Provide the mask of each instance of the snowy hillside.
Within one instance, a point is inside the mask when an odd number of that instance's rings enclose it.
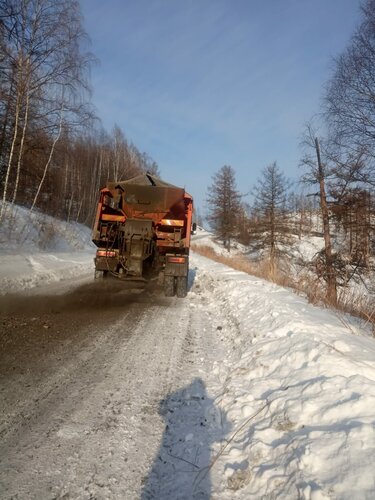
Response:
[[[231,253],[226,249],[220,241],[215,238],[212,232],[208,231],[202,227],[198,226],[196,233],[192,237],[192,244],[199,246],[203,246],[211,248],[219,255],[227,256],[231,254],[242,253],[246,252],[246,247],[235,241],[232,242],[231,247]]]
[[[80,224],[61,221],[36,211],[32,213],[24,208],[16,206],[12,209],[8,209],[6,220],[0,227],[0,294],[32,288],[44,284],[70,279],[78,275],[93,273],[93,258],[95,253],[94,246],[91,242],[91,232],[89,228]]]
[[[309,298],[310,302],[324,304],[326,300],[326,283],[322,275],[322,258],[321,253],[324,248],[324,239],[321,231],[321,222],[318,216],[312,219],[310,232],[290,234],[286,242],[278,245],[278,254],[275,267],[271,270],[269,259],[269,248],[265,249],[261,242],[256,239],[251,240],[249,245],[245,246],[234,242],[231,252],[228,252],[212,233],[201,228],[192,239],[193,247],[201,254],[255,276],[262,277],[274,282],[293,289]],[[343,242],[342,234],[338,232],[333,235],[334,245],[341,255],[337,265],[337,292],[339,309],[363,318],[365,322],[374,322],[375,296],[375,262],[370,258],[368,268],[351,261]]]

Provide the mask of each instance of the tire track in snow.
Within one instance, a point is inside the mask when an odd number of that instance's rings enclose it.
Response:
[[[170,382],[179,363],[181,349],[188,327],[188,313],[186,303],[177,299],[166,300],[164,305],[152,305],[153,297],[146,303],[136,303],[116,322],[104,330],[102,324],[99,332],[85,331],[90,340],[66,346],[75,354],[57,370],[52,366],[50,377],[29,393],[25,388],[24,399],[6,420],[7,432],[0,448],[1,463],[0,490],[2,498],[10,498],[15,495],[31,498],[60,498],[65,495],[69,498],[109,498],[136,498],[142,486],[142,477],[146,475],[156,452],[164,427],[158,411],[160,399],[168,393]]]

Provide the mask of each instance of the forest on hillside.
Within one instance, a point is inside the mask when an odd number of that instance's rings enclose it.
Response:
[[[314,300],[323,299],[336,307],[349,299],[347,291],[355,283],[366,297],[366,306],[362,308],[363,315],[374,322],[375,306],[373,299],[375,292],[375,58],[375,0],[368,0],[362,4],[362,20],[343,53],[336,57],[331,77],[324,87],[321,108],[301,133],[301,179],[292,185],[276,162],[266,165],[252,190],[254,202],[250,205],[245,202],[245,196],[237,189],[235,169],[227,164],[217,171],[208,190],[208,219],[216,235],[229,251],[237,240],[255,252],[267,266],[262,275],[296,288],[298,280],[303,281],[303,289]],[[286,263],[288,259],[296,260],[296,248],[305,236],[321,238],[324,247],[312,256],[299,255],[300,266],[298,273],[305,278],[291,277],[292,271]],[[358,308],[358,295],[351,297],[349,301],[355,312]],[[259,266],[251,271],[259,273]]]
[[[68,221],[77,221],[91,225],[99,188],[109,179],[125,180],[144,171],[158,173],[158,166],[148,154],[140,151],[135,144],[127,140],[123,130],[116,125],[109,132],[104,129],[90,102],[90,69],[97,61],[89,51],[89,40],[84,30],[79,2],[75,0],[0,0],[0,224],[4,220],[6,207],[15,204],[42,211]]]

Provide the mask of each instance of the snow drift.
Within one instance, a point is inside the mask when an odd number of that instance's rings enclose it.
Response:
[[[322,499],[335,498],[346,499],[373,498],[375,487],[373,468],[375,457],[375,344],[373,338],[347,317],[338,316],[333,312],[312,306],[304,299],[280,287],[195,255],[193,260],[198,269],[196,280],[201,294],[210,305],[208,310],[212,321],[224,317],[225,323],[222,327],[222,336],[228,344],[227,358],[214,363],[213,373],[220,381],[222,389],[214,400],[233,430],[229,436],[225,436],[212,472],[214,477],[215,491],[219,498],[240,498],[285,498]]]

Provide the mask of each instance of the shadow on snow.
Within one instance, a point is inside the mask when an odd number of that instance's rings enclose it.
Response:
[[[220,441],[229,430],[227,422],[223,420],[220,410],[216,407],[213,400],[208,397],[204,383],[200,378],[196,378],[188,385],[170,394],[159,403],[159,413],[165,421],[165,428],[161,444],[156,456],[150,473],[143,488],[141,500],[161,499],[181,500],[185,499],[208,500],[211,496],[210,464],[213,458],[211,454],[213,442]]]

